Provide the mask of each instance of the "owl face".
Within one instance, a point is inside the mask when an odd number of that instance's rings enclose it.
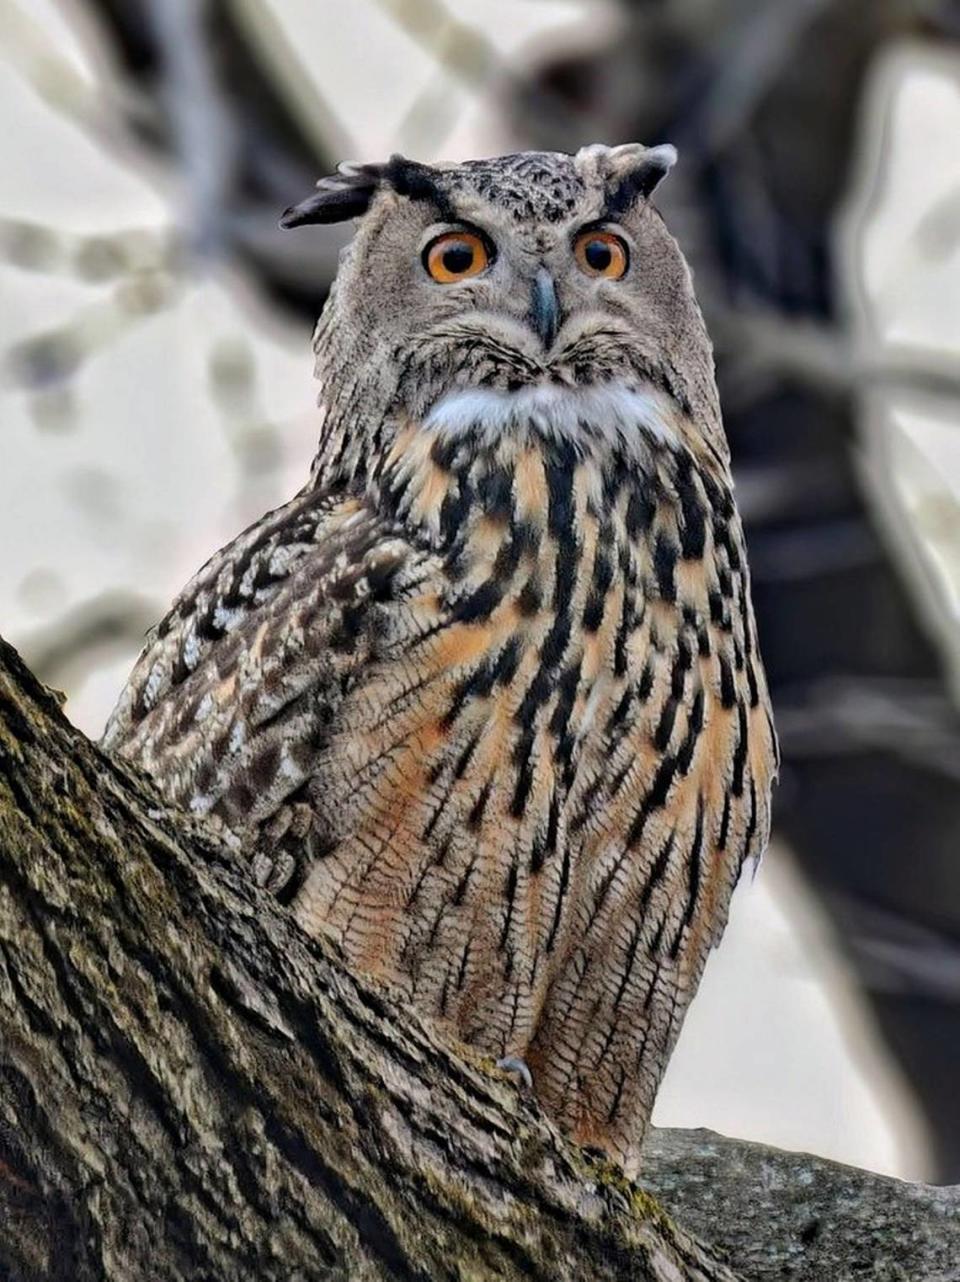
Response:
[[[383,166],[347,166],[318,185],[317,194],[285,214],[285,226],[360,217],[357,235],[343,257],[323,341],[354,343],[353,363],[371,359],[396,372],[395,401],[417,418],[465,393],[482,390],[502,398],[558,398],[565,390],[592,394],[604,386],[627,392],[641,385],[661,388],[687,409],[710,379],[710,351],[684,258],[649,198],[675,160],[673,147],[589,146],[576,154],[532,153],[430,167],[398,158]]]

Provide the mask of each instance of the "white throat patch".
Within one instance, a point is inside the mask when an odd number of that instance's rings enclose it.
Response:
[[[650,385],[637,390],[617,381],[569,389],[558,385],[528,386],[513,392],[484,388],[470,388],[447,393],[432,406],[424,421],[424,428],[448,439],[458,438],[469,432],[479,433],[485,445],[493,446],[507,433],[533,432],[543,437],[586,444],[591,440],[602,440],[629,448],[636,443],[647,449],[652,441],[672,448],[680,445],[679,419],[681,412],[670,397]]]

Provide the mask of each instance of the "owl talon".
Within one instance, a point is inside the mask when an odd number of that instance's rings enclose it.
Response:
[[[284,852],[274,856],[260,850],[252,856],[251,865],[252,876],[256,884],[279,898],[292,881],[296,868],[296,861],[293,855]]]
[[[290,808],[289,823],[287,834],[291,837],[301,841],[307,837],[313,825],[314,813],[309,805],[299,801]]]
[[[533,1090],[533,1077],[530,1069],[521,1056],[509,1055],[499,1059],[496,1065],[499,1069],[516,1075],[519,1080],[517,1085],[521,1084],[528,1090]]]

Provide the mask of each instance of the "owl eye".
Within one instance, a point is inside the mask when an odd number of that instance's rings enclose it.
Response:
[[[490,263],[490,254],[484,240],[479,234],[467,231],[456,231],[442,234],[430,242],[423,251],[423,259],[426,269],[433,280],[443,284],[458,282],[480,274]]]
[[[624,275],[629,264],[629,257],[626,243],[617,235],[608,231],[594,229],[582,232],[577,236],[574,245],[575,257],[580,267],[587,275],[612,279],[619,279]]]

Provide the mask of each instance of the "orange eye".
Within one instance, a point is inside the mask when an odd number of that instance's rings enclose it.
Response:
[[[574,244],[574,250],[577,262],[583,271],[590,276],[618,279],[625,275],[629,262],[627,245],[620,237],[608,231],[594,229],[581,232],[577,237]]]
[[[490,257],[486,244],[480,235],[467,231],[443,233],[427,245],[423,255],[424,264],[431,278],[440,283],[454,283],[478,275],[489,265]]]

